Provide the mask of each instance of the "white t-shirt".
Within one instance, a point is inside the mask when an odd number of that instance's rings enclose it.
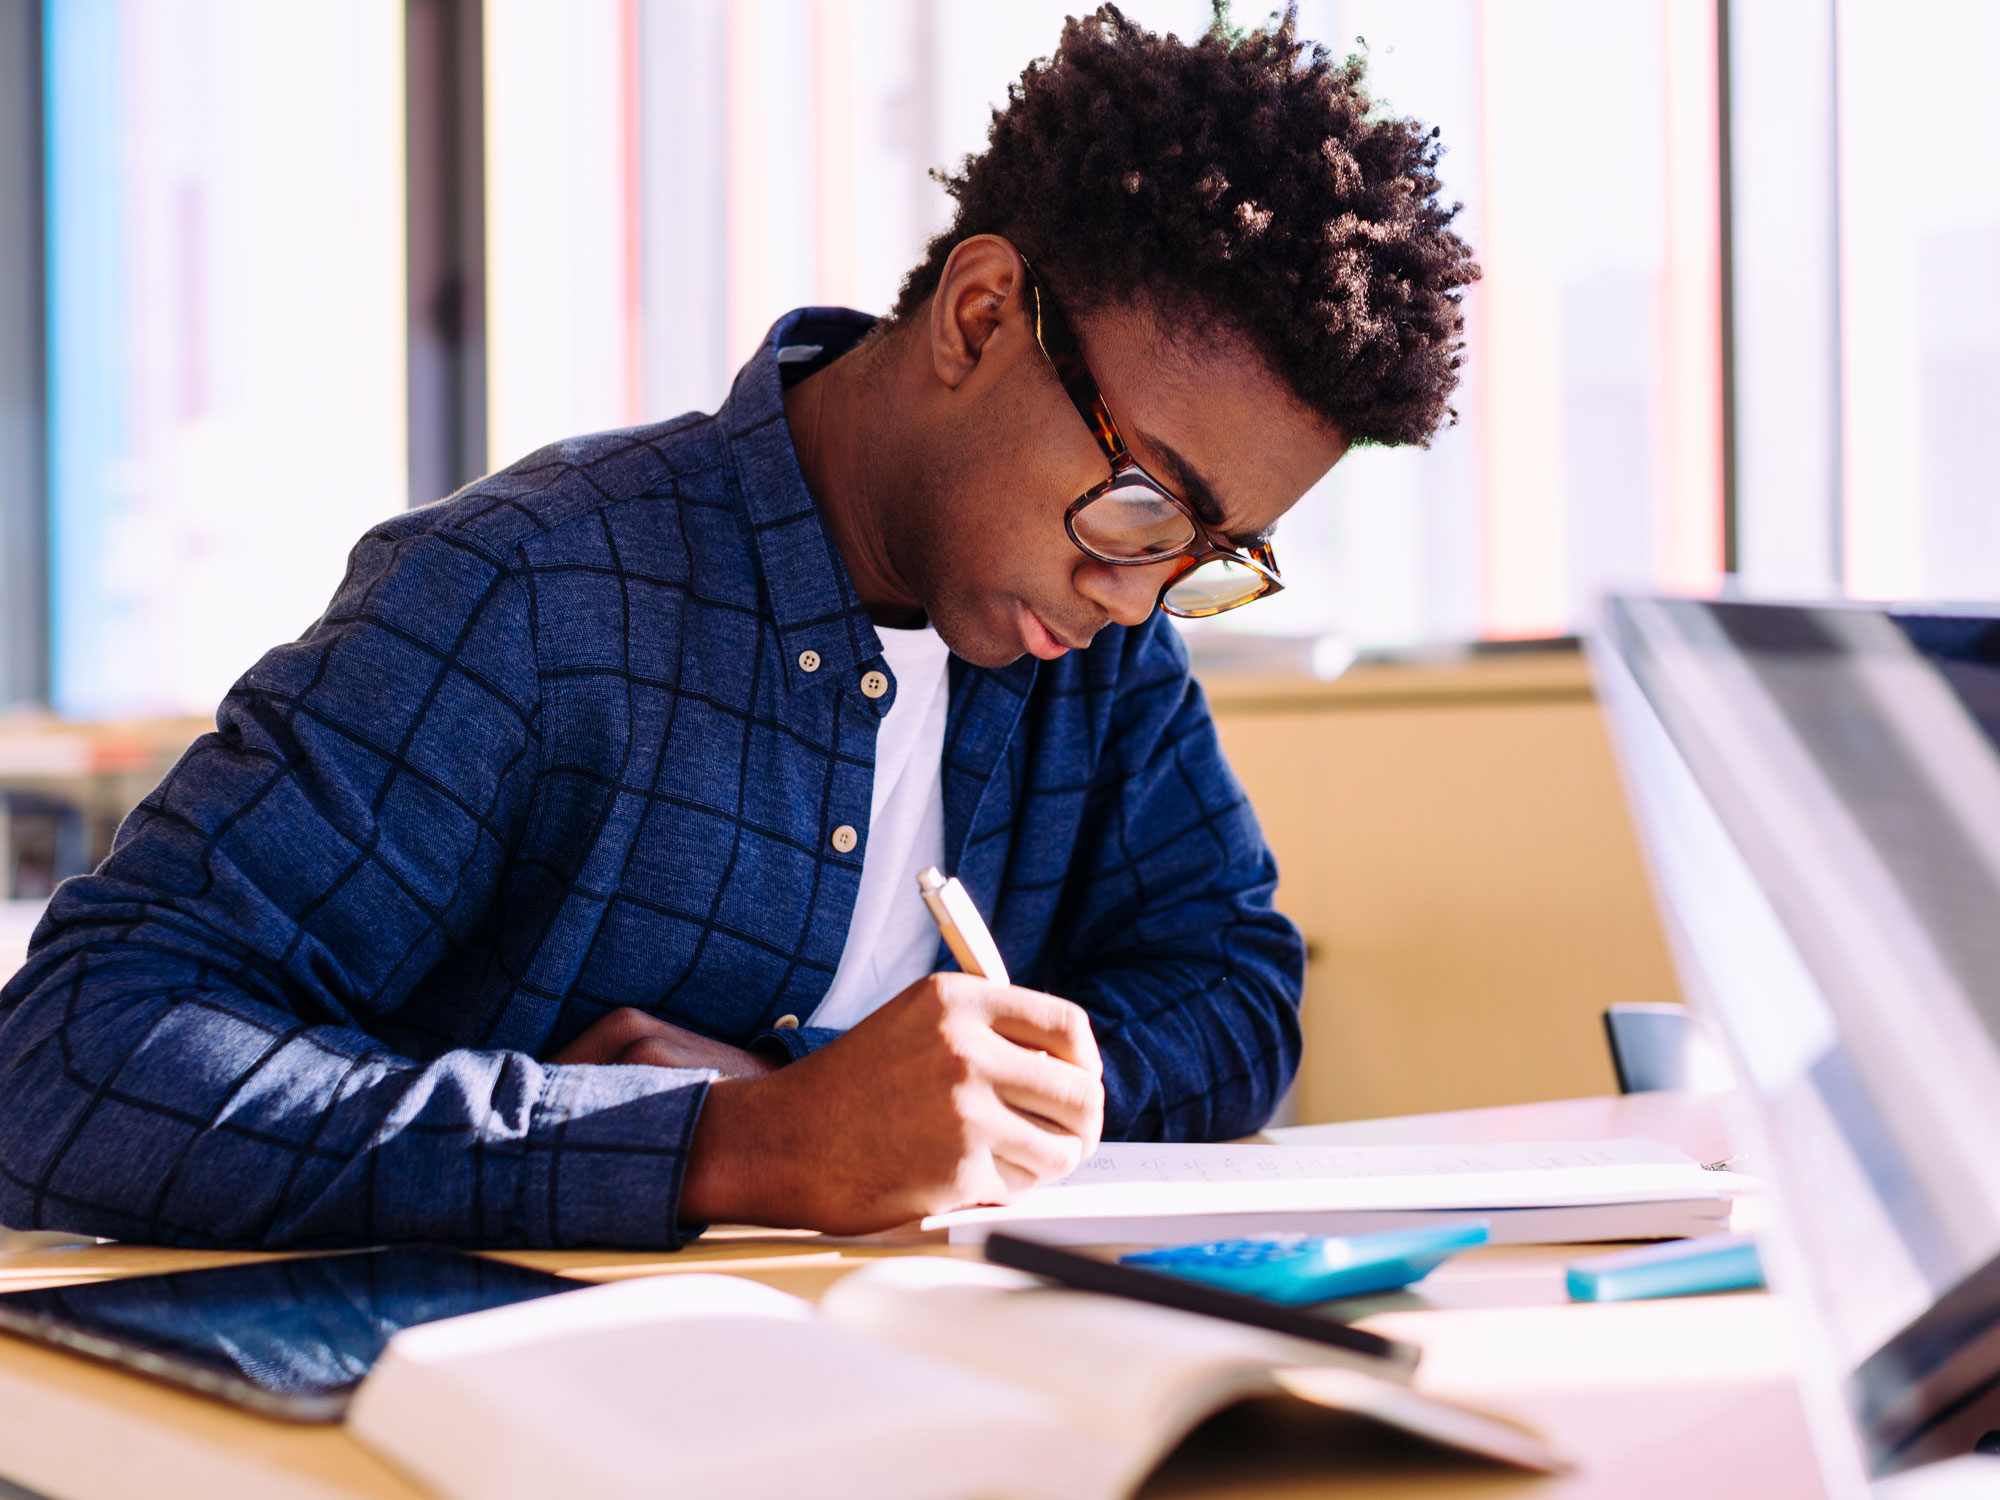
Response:
[[[846,942],[832,986],[806,1023],[814,1027],[849,1028],[937,966],[939,933],[917,888],[916,875],[923,867],[944,865],[942,755],[948,706],[948,649],[932,627],[899,630],[875,627],[896,689],[895,701],[878,728],[869,828],[859,889]]]

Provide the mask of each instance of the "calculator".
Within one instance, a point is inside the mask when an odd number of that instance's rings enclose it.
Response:
[[[1301,1305],[1398,1289],[1422,1278],[1451,1255],[1488,1242],[1490,1228],[1484,1219],[1342,1237],[1294,1233],[1232,1239],[1129,1253],[1120,1257],[1121,1263],[1177,1276],[1286,1305]]]

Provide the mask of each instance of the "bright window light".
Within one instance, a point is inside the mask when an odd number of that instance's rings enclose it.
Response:
[[[401,7],[392,0],[187,0],[171,6],[128,0],[65,0],[47,15],[54,697],[61,712],[82,718],[207,710],[264,649],[304,630],[339,583],[347,550],[365,528],[406,504]]]
[[[1861,598],[2000,599],[2000,96],[1991,79],[2000,54],[2000,8],[1941,0],[1845,0],[1839,5],[1841,317],[1844,357],[1845,556],[1848,590]]]
[[[489,420],[489,463],[498,468],[558,439],[639,421],[644,402],[640,281],[638,10],[627,0],[487,0],[484,7]],[[666,233],[714,234],[713,224],[662,226]]]

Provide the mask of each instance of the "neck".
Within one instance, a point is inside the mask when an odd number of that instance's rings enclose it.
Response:
[[[783,402],[792,440],[807,488],[833,536],[862,603],[874,623],[894,628],[921,625],[925,616],[919,599],[895,568],[886,546],[888,485],[882,482],[883,459],[896,450],[888,412],[894,381],[891,341],[877,340],[845,356],[785,392]]]

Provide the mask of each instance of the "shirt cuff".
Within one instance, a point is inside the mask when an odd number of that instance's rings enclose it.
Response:
[[[527,1133],[518,1202],[521,1236],[527,1244],[552,1248],[678,1248],[706,1227],[681,1225],[678,1210],[689,1147],[709,1085],[719,1076],[712,1069],[663,1069],[645,1065],[545,1065],[543,1088]]]
[[[752,1040],[749,1050],[776,1056],[786,1063],[796,1061],[843,1035],[845,1030],[838,1028],[792,1027],[767,1029]]]

